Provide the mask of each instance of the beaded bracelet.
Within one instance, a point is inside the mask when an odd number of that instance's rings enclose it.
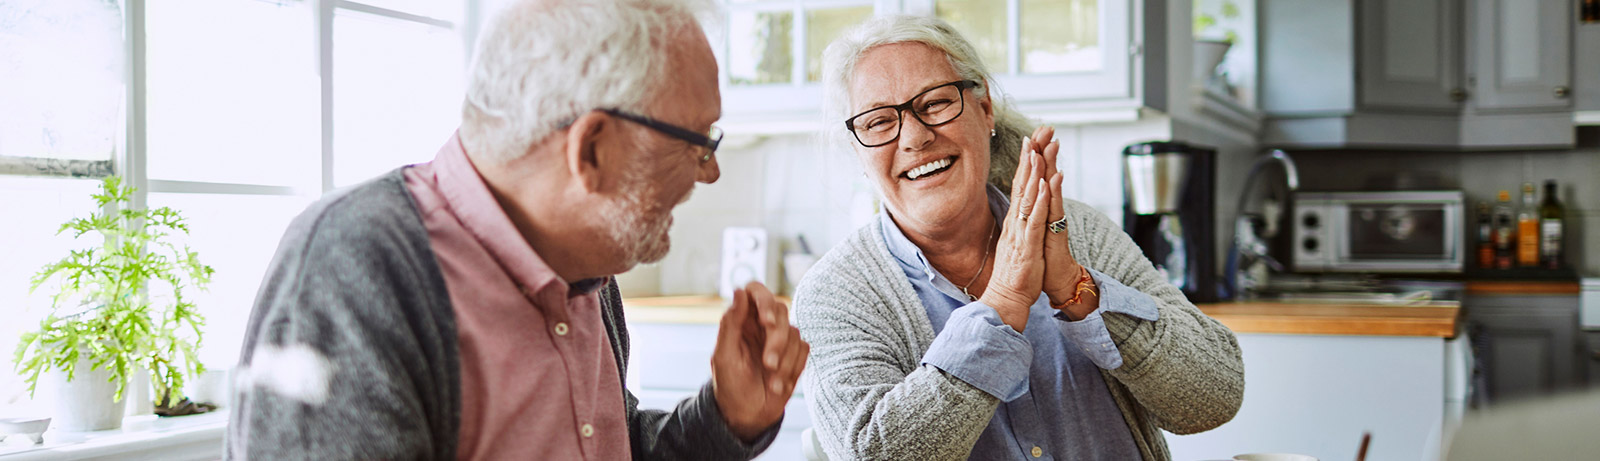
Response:
[[[1098,293],[1091,274],[1080,264],[1080,276],[1075,285],[1075,291],[1073,297],[1058,305],[1052,305],[1052,308],[1063,311],[1066,307],[1082,303],[1082,297],[1085,292],[1098,296]]]

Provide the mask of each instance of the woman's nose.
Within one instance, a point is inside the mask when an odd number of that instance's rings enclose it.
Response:
[[[718,180],[720,176],[720,171],[717,157],[714,152],[708,160],[699,164],[697,168],[697,174],[696,181],[702,183],[711,184]]]
[[[907,151],[912,151],[917,150],[931,143],[934,138],[934,134],[931,128],[927,126],[911,114],[907,113],[902,115],[902,120],[900,129],[899,144],[900,150]]]

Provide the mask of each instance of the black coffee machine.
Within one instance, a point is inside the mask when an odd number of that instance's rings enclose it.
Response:
[[[1124,182],[1124,229],[1169,282],[1180,288],[1190,301],[1196,303],[1218,301],[1219,279],[1216,263],[1214,206],[1216,153],[1212,148],[1176,142],[1148,142],[1128,146],[1123,150]]]

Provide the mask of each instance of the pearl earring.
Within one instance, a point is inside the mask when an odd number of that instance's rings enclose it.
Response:
[[[997,134],[996,130],[992,128],[991,131],[991,137],[995,137]]]

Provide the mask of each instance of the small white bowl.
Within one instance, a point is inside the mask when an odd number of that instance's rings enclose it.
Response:
[[[36,444],[42,443],[42,433],[46,431],[52,418],[33,418],[25,417],[23,418],[0,418],[0,438],[6,435],[13,434],[21,434],[28,435],[31,440]]]

